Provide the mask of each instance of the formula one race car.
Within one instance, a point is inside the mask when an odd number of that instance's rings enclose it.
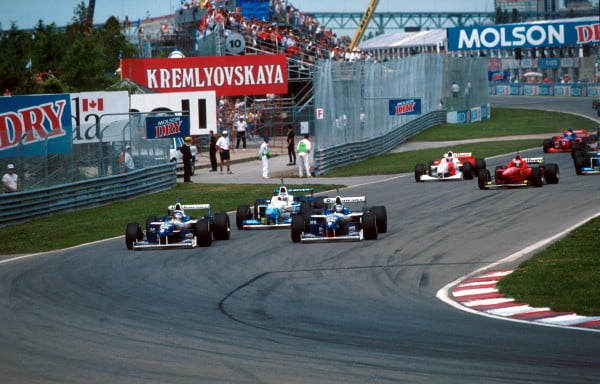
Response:
[[[301,215],[292,217],[291,236],[293,242],[321,242],[373,240],[377,239],[379,233],[387,233],[387,212],[385,206],[366,207],[366,197],[343,197],[337,196],[333,198],[324,199],[325,208],[323,212],[311,215],[308,221]],[[353,211],[345,204],[357,203],[361,206],[359,210]]]
[[[312,197],[313,188],[303,188],[289,189],[282,184],[279,188],[275,189],[272,198],[256,199],[252,212],[248,205],[239,205],[236,212],[236,225],[238,229],[266,229],[289,228],[291,225],[292,217],[296,215],[302,215],[308,219],[314,210],[323,210],[323,197]],[[295,193],[310,193],[310,195],[295,195]]]
[[[518,154],[506,165],[497,166],[495,169],[493,183],[489,171],[485,169],[479,171],[478,180],[478,188],[485,189],[503,187],[508,188],[532,186],[541,188],[544,183],[553,184],[558,184],[560,175],[558,165],[553,163],[546,165],[543,157],[527,158],[523,158]],[[531,164],[536,164],[536,167],[530,167]]]
[[[484,159],[475,159],[471,152],[461,153],[453,153],[450,151],[439,160],[429,161],[427,169],[423,163],[416,164],[414,173],[416,182],[429,181],[435,180],[439,181],[448,180],[459,180],[463,179],[468,180],[473,179],[473,176],[478,174],[479,170],[487,167]]]
[[[544,153],[572,152],[572,151],[577,149],[586,144],[589,136],[587,130],[577,130],[569,129],[563,131],[562,135],[553,136],[552,138],[543,140],[543,149]]]
[[[171,248],[193,248],[197,246],[211,246],[213,236],[217,240],[227,240],[230,236],[230,224],[228,215],[224,213],[218,213],[212,214],[210,204],[182,204],[178,202],[174,205],[167,206],[167,216],[147,216],[144,231],[137,222],[127,224],[125,235],[127,248],[131,250]],[[204,216],[198,220],[187,215],[185,210],[201,210],[205,212]]]
[[[600,174],[600,146],[598,142],[594,144],[588,144],[583,150],[579,150],[575,151],[574,156],[574,162],[575,170],[577,175]]]

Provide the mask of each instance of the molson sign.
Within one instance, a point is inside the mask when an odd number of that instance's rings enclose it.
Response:
[[[127,78],[137,83],[160,92],[172,92],[215,91],[217,96],[236,96],[268,94],[266,93],[283,94],[288,93],[288,82],[287,63],[285,55],[245,55],[241,56],[213,56],[178,58],[123,59],[121,63],[122,78]]]
[[[570,19],[578,21],[560,22],[543,22],[524,24],[514,24],[460,28],[448,28],[448,49],[453,51],[464,50],[528,48],[596,44],[600,43],[600,24],[597,17],[593,18]]]

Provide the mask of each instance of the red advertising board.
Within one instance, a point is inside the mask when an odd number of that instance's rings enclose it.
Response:
[[[286,94],[288,90],[288,77],[286,55],[243,55],[241,56],[213,56],[178,58],[123,59],[121,63],[122,78],[127,78],[137,83],[160,92],[178,92],[207,91],[214,90],[217,96],[233,96],[258,95],[270,93],[277,94]]]

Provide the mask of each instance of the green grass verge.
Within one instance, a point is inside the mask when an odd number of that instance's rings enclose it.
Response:
[[[550,307],[553,311],[562,312],[575,312],[580,315],[596,316],[600,315],[600,236],[600,217],[595,219],[571,232],[568,236],[552,244],[547,248],[522,264],[511,274],[500,280],[498,287],[501,292],[519,301],[537,307]]]
[[[404,152],[392,153],[377,156],[326,172],[324,177],[341,177],[358,176],[376,174],[391,174],[413,172],[417,163],[427,164],[431,160],[439,159],[449,148],[456,152],[472,152],[476,158],[486,158],[507,153],[515,153],[516,151],[530,148],[541,147],[542,140],[538,139],[531,139],[529,140],[501,141],[484,142],[471,144],[464,144],[456,145],[451,148],[444,147]]]
[[[454,140],[501,137],[505,136],[550,133],[549,137],[561,133],[563,129],[573,128],[578,129],[586,129],[594,133],[599,125],[594,120],[575,115],[555,112],[524,110],[525,109],[493,108],[492,113],[492,119],[470,124],[445,124],[428,129],[412,138],[411,141],[431,141]]]
[[[170,190],[89,209],[57,214],[47,218],[42,218],[31,222],[0,228],[0,237],[2,241],[2,254],[15,254],[32,253],[58,249],[123,235],[128,222],[137,222],[144,226],[147,216],[166,214],[167,205],[173,204],[179,199],[182,203],[197,204],[210,203],[212,212],[223,212],[235,210],[239,204],[253,205],[256,198],[272,196],[273,190],[279,185],[253,184],[213,184],[181,183]],[[334,185],[309,185],[305,187],[313,187],[316,192],[334,189],[342,186]]]

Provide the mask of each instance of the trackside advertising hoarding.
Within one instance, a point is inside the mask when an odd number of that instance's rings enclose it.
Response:
[[[53,94],[51,95],[39,95],[0,97],[0,158],[15,157],[21,151],[29,156],[44,156],[48,154],[63,154],[71,152],[71,138],[72,132],[70,94]]]
[[[449,28],[447,32],[448,42],[448,49],[452,51],[473,50],[530,48],[600,44],[600,25],[598,17],[575,19],[578,21],[545,22],[522,24],[513,24],[486,26]]]
[[[270,93],[279,94],[284,94],[288,92],[288,80],[287,63],[285,55],[243,55],[241,56],[216,56],[177,58],[123,59],[121,63],[121,76],[158,92],[174,92],[215,91],[217,96],[231,96],[258,95]]]
[[[190,135],[190,121],[189,116],[154,116],[150,117],[146,117],[146,138],[151,139],[156,139],[180,137],[185,137]]]

